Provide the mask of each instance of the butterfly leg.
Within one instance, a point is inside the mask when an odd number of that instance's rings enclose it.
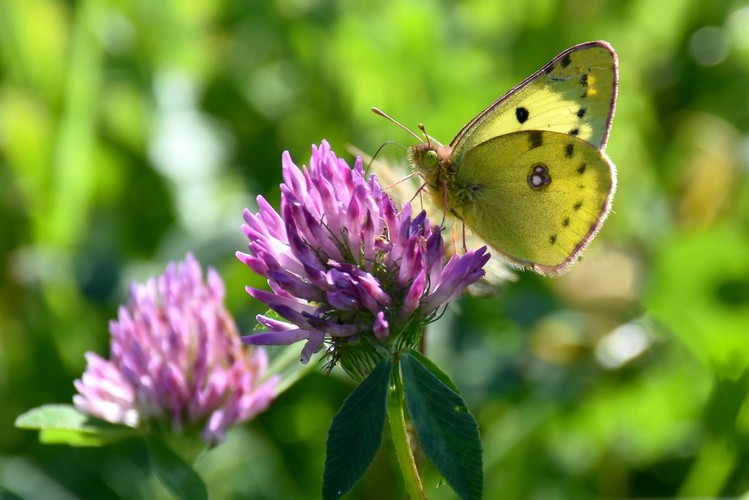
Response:
[[[445,223],[446,218],[446,214],[449,206],[448,201],[448,195],[447,182],[446,178],[443,182],[443,202],[442,219],[440,225],[443,228]]]
[[[458,213],[453,210],[449,210],[453,217],[460,221],[461,231],[463,238],[463,253],[466,253],[468,251],[468,247],[466,244],[466,223],[463,219]],[[455,239],[455,224],[453,224],[452,231],[452,240],[453,248],[458,249],[458,243]]]
[[[424,182],[418,189],[411,199],[410,198],[409,203],[413,202],[417,195],[418,195],[421,201],[422,194],[428,183]],[[423,201],[422,204],[423,206]]]
[[[456,238],[456,232],[454,224],[451,229],[451,241],[452,247],[457,254],[457,247],[458,249]]]
[[[466,233],[465,224],[461,219],[462,235],[462,245],[464,253],[468,252],[467,251],[466,238]],[[458,243],[456,240],[456,230],[454,224],[451,231],[451,242],[454,249],[458,249]]]
[[[423,183],[417,190],[412,197],[408,202],[410,204],[415,200],[417,196],[419,197],[422,209],[423,211],[423,192],[427,184]],[[403,181],[399,181],[386,187],[391,187]],[[403,179],[403,180],[407,179],[414,174],[410,174],[410,175]],[[401,214],[402,210],[398,212],[398,216]]]
[[[456,219],[460,221],[462,229],[462,245],[464,252],[467,252],[466,235],[466,225],[464,220],[458,213],[453,210],[449,211]],[[455,240],[455,227],[453,224],[452,234],[452,238],[453,248],[458,248],[457,242]]]
[[[383,190],[387,190],[409,179],[415,175],[418,175],[418,172],[413,172],[399,180],[388,185],[383,187]],[[423,190],[424,185],[422,185],[417,192],[418,193],[422,188]],[[412,198],[411,202],[414,199]]]
[[[461,219],[462,232],[463,246],[464,253],[467,253],[466,236],[466,227],[465,222]]]

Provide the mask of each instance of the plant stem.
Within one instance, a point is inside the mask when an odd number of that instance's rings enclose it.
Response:
[[[394,368],[391,387],[388,396],[387,410],[390,430],[401,473],[403,477],[406,491],[411,500],[422,500],[426,499],[419,474],[409,442],[404,413],[404,392],[399,369],[397,363]]]

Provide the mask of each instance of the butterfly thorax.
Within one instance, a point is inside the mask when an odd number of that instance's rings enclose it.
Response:
[[[454,181],[456,169],[451,160],[452,147],[427,143],[421,143],[408,148],[408,162],[423,178],[427,186],[427,190],[435,204],[439,207],[446,209],[445,187],[449,189]]]

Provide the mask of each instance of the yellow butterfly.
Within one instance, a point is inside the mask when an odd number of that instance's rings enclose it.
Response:
[[[441,145],[425,134],[427,141],[408,148],[408,160],[425,180],[427,189],[436,204],[463,221],[465,225],[499,252],[509,264],[544,274],[558,274],[567,270],[597,233],[610,210],[616,184],[616,169],[604,152],[614,113],[618,81],[617,54],[607,42],[597,41],[580,44],[568,49],[492,104],[467,124],[448,146]]]

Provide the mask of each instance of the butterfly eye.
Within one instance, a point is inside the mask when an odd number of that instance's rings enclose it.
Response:
[[[435,167],[438,163],[439,160],[436,151],[430,149],[424,152],[423,158],[423,162],[428,168]]]

